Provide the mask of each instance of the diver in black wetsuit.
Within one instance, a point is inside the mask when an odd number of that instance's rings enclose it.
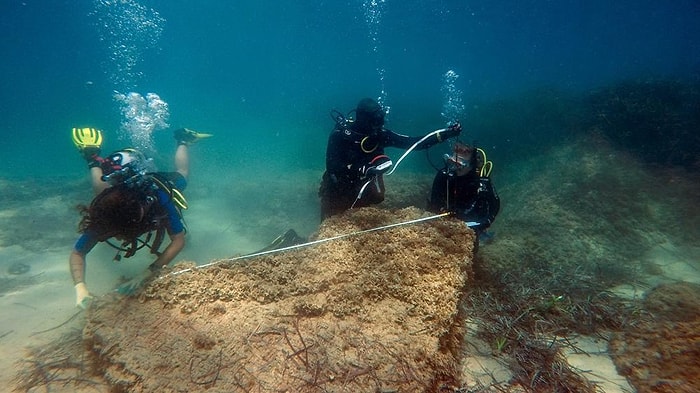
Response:
[[[364,98],[357,104],[354,120],[347,119],[337,112],[335,117],[336,125],[329,137],[326,155],[326,170],[323,176],[319,193],[321,200],[321,220],[354,207],[362,207],[383,202],[385,189],[382,175],[392,167],[392,160],[383,152],[386,147],[408,149],[425,137],[412,137],[401,135],[384,128],[385,109],[371,98]],[[436,132],[418,145],[416,149],[424,149],[459,135],[461,131],[461,125],[457,123],[444,130]]]
[[[490,175],[492,163],[486,160],[485,152],[481,149],[460,143],[456,143],[453,149],[453,155],[444,155],[445,167],[435,175],[430,198],[426,209],[434,213],[451,212],[458,218],[462,220],[479,235],[485,231],[495,219],[500,209],[500,200],[491,180]]]

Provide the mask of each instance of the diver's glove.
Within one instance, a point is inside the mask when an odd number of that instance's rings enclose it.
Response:
[[[388,156],[384,155],[380,155],[375,157],[366,165],[360,168],[361,173],[366,177],[371,177],[383,174],[389,170],[393,164],[391,160]]]
[[[459,136],[462,130],[462,125],[458,122],[456,122],[445,129],[445,131],[441,131],[436,135],[439,142],[441,142],[447,139]]]
[[[153,275],[153,271],[150,269],[146,270],[130,280],[120,285],[116,290],[119,293],[127,296],[132,295],[138,291],[149,278]]]
[[[87,309],[87,308],[93,299],[93,296],[89,292],[86,286],[83,282],[81,282],[75,285],[76,295],[76,306],[82,309]]]

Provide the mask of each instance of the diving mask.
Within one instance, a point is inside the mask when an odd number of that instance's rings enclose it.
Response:
[[[446,154],[442,157],[449,172],[458,176],[462,176],[468,173],[472,168],[472,160],[474,149],[467,145],[460,143],[456,143],[453,149],[453,154]]]
[[[147,159],[142,153],[134,149],[126,149],[121,151],[116,152],[105,158],[101,165],[103,172],[102,180],[108,183],[112,186],[125,183],[129,184],[137,181],[143,175],[154,170],[152,159]]]
[[[462,157],[455,155],[444,154],[443,159],[448,170],[453,173],[459,171],[461,172],[470,169],[470,163]]]

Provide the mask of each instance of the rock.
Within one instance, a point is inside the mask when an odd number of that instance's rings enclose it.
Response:
[[[681,282],[670,284],[665,284],[655,288],[647,294],[644,303],[645,312],[648,312],[651,318],[634,325],[629,326],[623,331],[614,335],[610,343],[610,351],[620,374],[625,375],[639,393],[650,392],[696,392],[700,391],[700,309],[700,285]]]
[[[99,299],[90,310],[84,335],[96,372],[104,375],[116,389],[141,392],[184,391],[278,391],[301,392],[312,391],[359,392],[393,391],[430,392],[442,386],[459,386],[461,348],[464,340],[463,290],[472,278],[471,267],[475,234],[459,221],[438,219],[344,238],[286,252],[232,262],[223,261],[205,269],[154,279],[138,298]],[[365,207],[328,219],[320,226],[319,239],[419,218],[425,213],[412,207],[394,212]]]

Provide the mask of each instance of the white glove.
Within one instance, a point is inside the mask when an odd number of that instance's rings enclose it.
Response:
[[[136,291],[142,287],[144,282],[151,277],[153,273],[149,268],[135,277],[121,285],[115,290],[122,295],[133,295]]]
[[[83,282],[81,282],[75,285],[76,295],[76,306],[82,309],[87,309],[87,308],[93,299],[93,296],[89,292],[86,286]]]

